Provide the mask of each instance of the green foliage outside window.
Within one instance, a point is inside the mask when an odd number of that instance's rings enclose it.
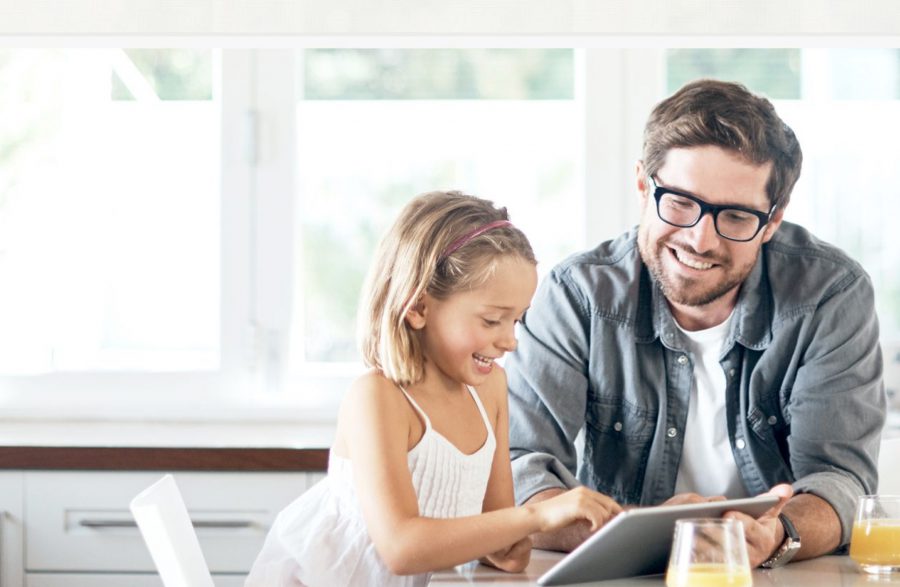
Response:
[[[709,78],[739,82],[748,87],[751,91],[762,94],[771,99],[799,99],[801,95],[801,49],[674,49],[668,51],[666,56],[667,70],[667,93],[671,94],[688,82],[700,78]]]
[[[212,100],[212,52],[208,50],[176,49],[125,49],[124,52],[147,81],[161,100]],[[112,99],[128,101],[136,99],[115,72],[112,73]]]
[[[569,99],[573,98],[574,76],[573,49],[311,49],[304,52],[304,99],[311,100],[453,99]]]

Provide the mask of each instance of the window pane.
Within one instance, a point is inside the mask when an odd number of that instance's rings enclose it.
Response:
[[[212,52],[186,49],[125,49],[119,56],[112,73],[112,98],[118,100],[136,100],[134,85],[146,86],[162,100],[212,100]]]
[[[571,99],[573,95],[573,52],[569,49],[545,50],[499,49],[312,49],[304,53],[304,92],[306,100],[458,99]]]
[[[582,245],[581,224],[583,205],[575,172],[581,134],[579,111],[574,100],[442,100],[460,90],[453,71],[422,82],[434,100],[357,99],[353,100],[301,100],[298,104],[300,247],[302,262],[297,289],[300,293],[291,345],[295,369],[309,362],[358,361],[355,345],[355,315],[361,285],[376,244],[407,200],[420,193],[437,189],[456,189],[492,200],[509,209],[513,221],[530,236],[544,270]],[[546,54],[549,84],[557,84],[559,76],[571,76],[572,51],[556,71],[559,52],[551,51]],[[503,56],[522,71],[529,71],[541,51],[506,51]],[[422,65],[402,51],[377,52],[388,59],[388,65],[416,63],[413,69],[400,69],[398,76],[412,78],[411,72]],[[456,60],[473,59],[472,69],[480,71],[493,58],[492,52],[459,51]],[[492,90],[494,96],[521,93],[520,79],[510,76],[510,87]],[[432,52],[436,65],[444,62],[453,51]],[[404,91],[413,96],[420,95],[418,86],[410,85]],[[307,81],[307,94],[319,95],[309,89],[316,79]],[[571,81],[561,94],[572,96]],[[448,93],[436,93],[436,87],[446,87]],[[375,61],[375,69],[389,66]],[[310,51],[313,61],[322,55]]]
[[[0,324],[0,374],[113,369],[168,370],[210,368],[218,363],[219,281],[219,106],[210,98],[168,100],[121,49],[96,50],[7,50],[0,52]],[[212,87],[210,67],[192,70],[201,79],[188,85]],[[125,102],[114,98],[114,78],[126,88],[133,99]],[[211,51],[197,52],[197,61],[211,61]],[[157,65],[157,78],[165,78],[165,65]]]
[[[800,97],[800,49],[676,49],[667,51],[667,82],[668,94],[672,93],[689,81],[701,78],[721,79],[739,82],[772,99],[795,99]]]

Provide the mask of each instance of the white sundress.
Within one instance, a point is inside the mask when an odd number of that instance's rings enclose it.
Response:
[[[431,573],[398,577],[389,571],[377,553],[366,529],[353,483],[351,461],[333,454],[329,456],[328,475],[280,512],[273,525],[245,583],[245,587],[305,586],[309,587],[362,586],[416,587],[427,585]],[[463,517],[481,513],[496,446],[496,439],[489,419],[475,389],[467,386],[478,408],[487,430],[487,439],[482,447],[468,456],[433,429],[429,418],[405,390],[401,390],[424,421],[425,430],[421,439],[408,453],[407,460],[418,502],[420,515],[433,518]]]

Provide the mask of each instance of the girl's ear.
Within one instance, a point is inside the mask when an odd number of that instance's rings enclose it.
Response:
[[[405,318],[408,325],[414,330],[419,330],[425,327],[427,310],[426,308],[425,297],[428,294],[424,294],[408,311]]]

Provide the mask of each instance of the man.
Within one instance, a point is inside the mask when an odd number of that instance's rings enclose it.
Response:
[[[828,553],[849,542],[856,497],[876,490],[876,460],[886,406],[872,286],[864,270],[844,253],[782,219],[793,187],[799,176],[802,157],[798,141],[768,101],[735,84],[706,80],[689,84],[655,107],[645,127],[643,160],[637,163],[635,185],[641,208],[640,227],[561,263],[543,280],[519,333],[519,345],[506,364],[510,390],[511,449],[518,502],[541,501],[580,483],[608,496],[612,514],[621,506],[677,503],[754,495],[771,490],[782,497],[781,504],[757,520],[736,512],[726,514],[744,521],[751,564],[769,566]],[[558,533],[535,536],[537,547],[570,550],[589,535],[585,526],[572,526]],[[580,459],[574,443],[580,432],[584,436]]]

